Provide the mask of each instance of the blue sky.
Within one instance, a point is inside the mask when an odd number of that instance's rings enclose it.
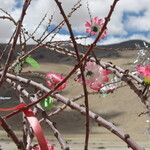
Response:
[[[137,39],[146,40],[150,42],[150,10],[149,3],[150,5],[150,0],[120,0],[117,6],[110,22],[108,26],[108,34],[107,38],[101,41],[101,44],[109,44],[128,40],[133,39]],[[24,22],[24,27],[30,32],[32,32],[45,14],[48,13],[47,17],[40,28],[36,34],[37,38],[44,31],[50,17],[53,13],[54,18],[49,29],[50,30],[56,26],[56,25],[62,21],[62,17],[59,12],[54,0],[32,0],[31,4],[27,12]],[[82,7],[78,11],[74,13],[70,19],[70,21],[74,30],[74,34],[77,36],[81,36],[86,35],[85,30],[85,22],[89,20],[89,16],[86,5],[87,1],[88,1],[92,17],[98,16],[100,18],[104,18],[108,13],[111,3],[112,5],[112,0],[106,0],[108,1],[100,0],[82,0]],[[12,1],[6,0],[7,1],[0,0],[1,4],[0,7],[6,10],[17,20],[20,16],[22,4],[23,0],[10,0]],[[0,30],[1,28],[0,41],[3,42],[7,41],[12,33],[14,26],[8,22],[0,21]],[[62,4],[64,7],[66,13],[70,12],[71,8],[78,0],[62,0]],[[62,30],[57,35],[54,40],[65,40],[69,39],[67,28],[64,26]],[[84,44],[90,44],[93,40],[94,37],[86,40],[80,40],[77,42]],[[1,12],[0,15],[4,15]]]
[[[23,3],[23,0],[16,0],[15,3],[14,9],[22,7]]]

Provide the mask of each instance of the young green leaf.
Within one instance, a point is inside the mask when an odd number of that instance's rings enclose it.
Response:
[[[30,56],[28,56],[25,61],[25,62],[29,64],[34,68],[38,69],[40,66],[38,62]]]
[[[43,109],[48,110],[48,111],[51,110],[54,104],[53,103],[53,98],[49,96],[50,97],[48,97],[40,102],[41,105]]]

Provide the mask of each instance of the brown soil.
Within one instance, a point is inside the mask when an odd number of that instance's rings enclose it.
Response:
[[[109,94],[106,98],[99,94],[97,95],[93,95],[89,96],[90,109],[98,114],[107,120],[111,121],[117,126],[125,131],[125,132],[130,134],[130,136],[143,146],[146,150],[150,150],[150,133],[148,136],[148,125],[146,122],[149,116],[145,115],[139,118],[138,116],[141,112],[146,111],[145,106],[141,102],[137,95],[128,87],[124,87],[119,89],[112,94]],[[64,138],[68,141],[71,150],[78,150],[83,149],[84,144],[85,130],[84,126],[85,122],[85,117],[81,115],[77,112],[68,108],[65,111],[58,115],[52,117],[52,120],[56,122],[59,130],[64,134]],[[97,150],[101,149],[110,150],[124,150],[128,147],[119,139],[113,135],[108,131],[102,127],[99,127],[98,125],[91,121],[90,129],[91,133],[89,147],[90,150]],[[70,65],[62,61],[61,63],[57,63],[45,62],[41,63],[40,70],[32,70],[37,71],[43,72],[54,71],[61,73],[65,75],[72,69],[72,62]],[[135,59],[135,51],[126,51],[124,52],[120,52],[118,57],[105,58],[104,60],[113,62],[115,64],[123,67],[124,68],[130,68],[134,57]],[[66,90],[62,92],[62,95],[69,97],[73,97],[82,93],[82,88],[79,84],[74,82],[73,77],[68,81],[68,86]],[[15,150],[16,148],[14,144],[9,140],[1,128],[0,132],[1,136],[0,137],[0,144],[3,150]],[[21,128],[18,127],[22,124],[18,122],[18,116],[13,118],[9,122],[13,129],[15,129],[18,134],[20,134]],[[18,98],[14,96],[14,92],[10,92],[10,88],[5,90],[1,89],[2,96],[13,96],[13,100]],[[52,142],[56,144],[56,150],[61,149],[55,138],[52,136],[52,132],[48,130],[49,131],[45,131],[50,138]],[[85,101],[82,99],[77,102],[81,104]],[[24,71],[31,70],[28,66]],[[10,105],[14,105],[11,100]],[[0,105],[3,106],[9,106],[8,105]]]

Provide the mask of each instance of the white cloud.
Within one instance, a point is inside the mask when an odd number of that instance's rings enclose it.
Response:
[[[116,42],[120,40],[124,40],[124,38],[116,38],[114,37],[119,36],[121,37],[127,35],[128,33],[127,29],[139,31],[149,31],[150,29],[150,24],[149,20],[150,16],[150,8],[149,6],[150,0],[120,0],[115,10],[109,25],[108,26],[108,27],[110,38],[107,39],[106,42]],[[44,31],[46,25],[51,15],[54,14],[53,24],[57,24],[62,21],[62,17],[54,1],[55,0],[32,0],[31,4],[27,12],[27,14],[24,20],[24,24],[23,24],[29,32],[31,32],[36,28],[38,24],[41,20],[44,15],[48,12],[48,14],[47,18],[36,34],[36,36],[40,36],[41,32]],[[74,13],[70,19],[72,26],[76,31],[81,32],[85,32],[85,28],[84,25],[87,20],[89,20],[89,15],[87,10],[86,5],[87,0],[82,0],[82,7],[80,7],[78,11]],[[111,0],[103,1],[105,0],[88,0],[92,16],[98,16],[102,18],[106,16],[113,1]],[[18,8],[14,9],[15,4],[15,0],[0,0],[0,7],[6,10],[11,13],[11,14],[16,20],[19,18],[21,11],[22,10]],[[3,41],[3,42],[8,41],[8,40],[12,33],[13,29],[13,25],[9,23],[8,25],[8,21],[3,22],[3,20],[0,20],[0,42]],[[61,1],[66,13],[69,13],[74,4],[78,1],[76,0],[61,0]],[[142,16],[128,16],[128,20],[123,20],[123,16],[125,12],[138,13],[143,10],[145,10],[145,14]],[[66,38],[64,35],[58,34],[55,39]],[[143,36],[139,34],[138,35],[140,36],[133,35],[132,37],[138,38],[143,37],[147,39],[148,37]],[[87,39],[86,43],[90,42],[94,39]],[[79,40],[83,43],[84,43],[84,40]]]
[[[8,0],[0,0],[0,5],[1,3],[0,8],[4,8],[3,9],[8,11],[8,12],[12,11],[13,8],[15,4],[15,0],[10,0],[12,1]]]
[[[8,22],[9,21],[4,21],[0,20],[0,42],[5,43],[9,41],[9,39],[13,32],[14,25],[13,24]]]
[[[129,18],[127,26],[134,31],[146,31],[150,32],[150,22],[148,21],[150,17],[150,9],[148,10],[146,10],[143,16],[136,16],[138,17],[133,16]]]

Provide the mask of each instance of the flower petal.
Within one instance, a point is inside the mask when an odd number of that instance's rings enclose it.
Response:
[[[86,21],[85,27],[91,27],[91,23],[87,22]]]
[[[102,84],[95,82],[91,84],[90,87],[92,89],[96,91],[99,91],[102,86]]]
[[[102,19],[98,19],[97,25],[98,24],[100,26],[102,26],[104,24],[104,20]]]
[[[87,33],[91,33],[91,28],[87,28],[86,31]]]
[[[98,24],[98,19],[99,21],[98,17],[94,17],[93,19],[93,23],[92,21],[93,25],[94,23]]]

